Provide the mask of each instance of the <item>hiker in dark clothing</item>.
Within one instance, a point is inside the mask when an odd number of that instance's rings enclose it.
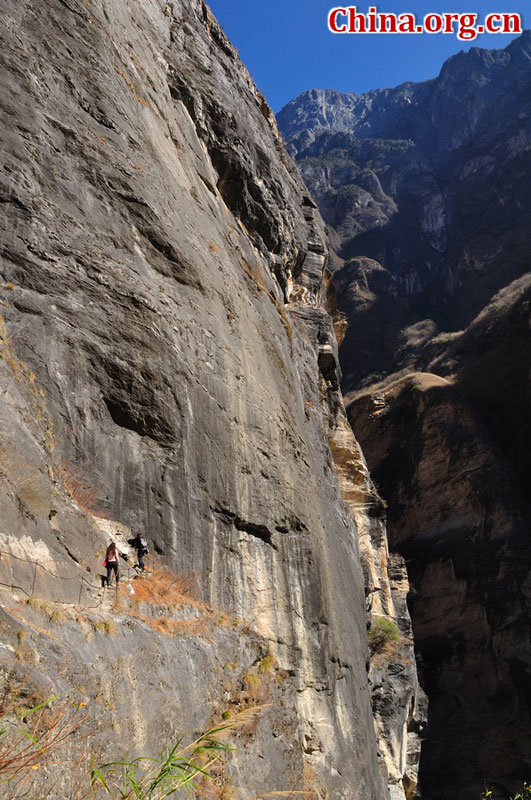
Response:
[[[112,575],[113,570],[114,571],[117,585],[119,584],[118,552],[115,542],[112,540],[106,551],[104,565],[107,569],[106,585],[110,587]]]
[[[147,546],[147,542],[144,537],[138,535],[132,539],[128,540],[128,542],[137,552],[138,566],[142,573],[145,569],[143,558],[149,551]]]

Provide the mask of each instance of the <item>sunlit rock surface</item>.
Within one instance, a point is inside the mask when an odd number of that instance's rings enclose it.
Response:
[[[338,485],[328,438],[345,428],[332,320],[324,309],[323,273],[328,256],[323,223],[281,142],[273,116],[206,6],[200,2],[51,0],[47,3],[8,1],[4,8],[1,56],[7,85],[1,103],[10,121],[4,145],[1,191],[3,214],[0,443],[2,457],[0,523],[4,678],[17,682],[32,666],[32,682],[41,687],[56,679],[59,691],[86,705],[89,729],[96,723],[95,756],[156,755],[173,740],[250,706],[264,706],[253,725],[238,734],[237,749],[218,779],[240,798],[295,791],[344,800],[385,800],[386,767],[378,756],[368,687],[365,583],[359,554],[358,531]],[[139,532],[147,537],[151,559],[176,571],[178,586],[195,585],[194,599],[171,601],[171,591],[154,603],[140,593],[131,569],[122,564],[123,597],[99,589],[104,548],[112,537],[125,552],[128,538]],[[34,776],[42,796],[65,799],[67,771],[58,778],[44,773]],[[360,531],[375,494],[368,481],[358,492],[357,523]],[[414,688],[405,691],[398,727],[407,729]],[[403,780],[404,754],[386,759],[394,782]],[[385,613],[404,617],[383,585]]]

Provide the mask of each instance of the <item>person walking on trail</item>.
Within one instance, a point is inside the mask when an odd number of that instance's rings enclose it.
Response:
[[[128,540],[128,542],[137,552],[138,567],[142,573],[145,569],[143,558],[149,552],[146,539],[142,535],[138,535],[132,539]]]
[[[117,586],[119,583],[119,577],[118,554],[117,548],[115,542],[111,541],[106,551],[104,565],[107,569],[106,584],[109,588],[111,584],[112,572],[114,571]]]

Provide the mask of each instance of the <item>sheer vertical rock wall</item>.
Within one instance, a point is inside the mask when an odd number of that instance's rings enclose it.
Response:
[[[57,678],[65,691],[81,691],[99,724],[103,751],[116,757],[120,748],[153,754],[176,732],[195,728],[237,702],[246,686],[246,674],[269,656],[277,678],[262,698],[274,703],[233,761],[230,783],[242,797],[295,788],[321,792],[337,800],[383,800],[386,794],[378,763],[366,671],[367,653],[365,598],[356,527],[335,477],[328,436],[343,418],[331,321],[320,303],[326,254],[322,221],[280,142],[273,116],[206,6],[196,0],[132,2],[56,0],[46,3],[7,1],[3,21],[2,59],[7,87],[1,102],[10,122],[4,145],[1,193],[3,206],[2,297],[2,496],[0,512],[4,625],[8,639],[4,671],[37,663],[35,679]],[[100,555],[112,535],[122,546],[131,532],[145,534],[152,550],[181,575],[192,575],[209,607],[187,614],[205,614],[203,632],[170,639],[149,626],[151,618],[111,609],[97,592]],[[68,605],[68,613],[43,624],[34,605],[21,603],[29,595]],[[110,616],[116,630],[112,640],[101,635],[97,614]],[[77,605],[91,618],[96,638],[92,640]],[[253,633],[243,639],[242,620]],[[32,646],[17,649],[17,636]],[[63,796],[61,786],[46,796]]]

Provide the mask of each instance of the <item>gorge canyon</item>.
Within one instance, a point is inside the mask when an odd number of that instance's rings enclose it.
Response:
[[[428,725],[423,734],[421,765],[422,797],[430,799],[478,797],[482,780],[503,798],[517,791],[531,771],[529,600],[530,596],[530,284],[529,253],[531,209],[530,168],[531,33],[527,31],[504,50],[473,49],[450,58],[434,80],[361,95],[311,90],[291,102],[278,115],[279,126],[329,227],[338,308],[345,316],[346,333],[340,351],[347,414],[379,491],[386,502],[390,550],[405,557],[411,586],[409,601],[422,684],[429,698]]]
[[[495,800],[508,800],[531,774],[529,463],[529,306],[531,38],[527,32],[503,51],[472,50],[450,59],[434,81],[356,95],[310,89],[275,116],[203,0],[7,0],[1,24],[4,129],[1,177],[0,358],[0,690],[19,697],[21,714],[6,714],[8,730],[30,731],[32,697],[58,696],[43,712],[51,727],[55,706],[75,721],[58,754],[62,769],[43,762],[0,785],[0,796],[75,800],[88,795],[91,764],[158,754],[213,727],[226,725],[230,749],[196,781],[195,798],[226,800],[300,796],[320,800],[478,800],[487,780]],[[103,558],[111,538],[122,554],[120,587],[102,589]],[[148,541],[147,573],[136,574],[129,540],[139,533]]]

